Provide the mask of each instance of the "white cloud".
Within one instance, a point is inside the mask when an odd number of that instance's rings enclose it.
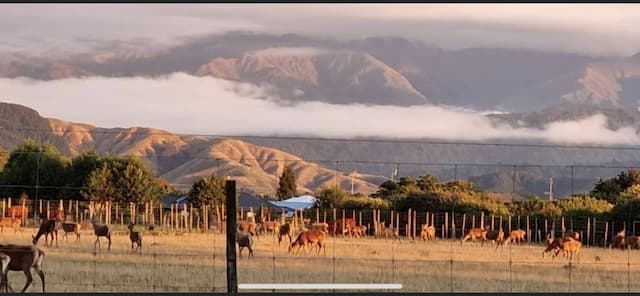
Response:
[[[277,56],[315,56],[320,55],[327,52],[326,50],[320,48],[308,47],[270,47],[272,48],[260,49],[262,50],[250,51],[246,54],[254,55]]]
[[[136,126],[153,127],[184,134],[240,135],[295,135],[345,138],[373,136],[396,138],[436,138],[454,140],[529,139],[554,141],[558,143],[591,144],[640,144],[640,138],[632,128],[624,128],[614,131],[606,128],[604,116],[600,115],[574,122],[554,122],[542,130],[502,126],[494,127],[481,112],[433,106],[415,107],[340,105],[311,102],[285,106],[279,105],[272,100],[256,99],[267,95],[264,90],[255,86],[236,83],[208,77],[196,77],[181,73],[177,73],[161,78],[94,78],[47,81],[37,81],[25,79],[0,79],[0,100],[24,105],[36,109],[44,116],[91,124],[103,127],[129,127]]]
[[[640,6],[633,4],[251,4],[65,4],[33,5],[19,4],[1,4],[0,9],[0,33],[3,37],[3,47],[15,48],[17,42],[25,49],[33,48],[33,44],[53,43],[58,48],[70,47],[76,38],[109,39],[149,38],[167,42],[178,36],[240,30],[280,33],[301,33],[343,39],[384,35],[401,36],[424,41],[448,48],[459,48],[483,46],[556,50],[594,54],[630,55],[640,51]]]

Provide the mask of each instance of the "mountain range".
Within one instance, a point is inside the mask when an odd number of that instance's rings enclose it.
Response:
[[[430,104],[450,105],[485,110],[500,110],[512,112],[524,112],[544,109],[567,103],[586,103],[598,106],[631,107],[635,109],[639,106],[640,92],[640,53],[627,57],[595,57],[569,53],[547,52],[521,49],[477,48],[446,50],[432,45],[395,37],[373,37],[360,40],[338,40],[307,37],[293,34],[275,35],[240,32],[233,32],[190,39],[177,45],[160,48],[128,43],[122,40],[81,54],[76,53],[55,57],[34,57],[14,52],[0,52],[0,77],[12,78],[21,76],[47,80],[75,77],[102,76],[112,77],[155,76],[178,72],[208,76],[266,86],[284,102],[319,101],[330,103],[408,106]]]

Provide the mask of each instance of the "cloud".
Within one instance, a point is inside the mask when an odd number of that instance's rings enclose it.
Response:
[[[32,5],[1,4],[0,9],[0,33],[3,37],[3,47],[15,48],[18,43],[25,49],[33,48],[33,44],[55,44],[57,49],[70,47],[81,38],[115,40],[145,38],[168,42],[176,41],[176,36],[226,32],[230,30],[245,30],[272,33],[296,33],[343,39],[360,38],[383,35],[400,36],[423,41],[447,48],[486,47],[501,47],[555,50],[603,55],[629,55],[640,52],[640,6],[633,4],[383,4],[258,4],[254,5],[236,4],[66,4]]]
[[[365,137],[372,136],[392,138],[432,138],[455,140],[528,139],[561,143],[584,144],[640,144],[640,137],[631,127],[623,128],[614,131],[606,128],[606,119],[601,114],[575,122],[553,122],[543,129],[513,128],[505,125],[495,126],[481,112],[437,106],[409,107],[349,105],[336,105],[317,102],[308,102],[284,106],[277,103],[275,99],[259,99],[268,96],[264,89],[252,85],[227,81],[209,77],[197,77],[181,73],[177,73],[159,78],[107,78],[103,77],[46,81],[23,79],[0,79],[0,100],[23,105],[36,109],[43,116],[107,127],[129,127],[138,126],[158,128],[182,134],[285,136],[313,136],[339,138]]]
[[[260,49],[262,50],[250,51],[246,54],[253,55],[278,56],[315,56],[320,55],[327,52],[326,50],[320,48],[308,47],[270,47],[272,48]]]

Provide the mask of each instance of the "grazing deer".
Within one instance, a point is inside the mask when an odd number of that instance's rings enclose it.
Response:
[[[609,249],[616,248],[620,247],[618,248],[624,249],[625,246],[627,242],[625,231],[625,229],[624,229],[619,232],[612,238],[612,242],[613,243],[609,244]]]
[[[141,254],[142,252],[142,233],[133,231],[134,225],[135,224],[131,224],[128,226],[129,232],[129,236],[131,243],[131,247],[132,251],[136,251],[134,249],[134,243],[137,245],[136,250],[139,249]]]
[[[103,225],[97,224],[95,218],[91,220],[92,225],[94,229],[94,233],[96,236],[96,240],[94,244],[94,253],[96,250],[96,245],[100,247],[100,237],[106,237],[108,240],[108,251],[110,251],[111,243],[111,230],[109,226],[107,225]]]
[[[460,243],[461,245],[466,241],[470,239],[471,239],[472,242],[476,243],[476,238],[480,238],[481,239],[483,244],[486,239],[487,230],[483,228],[473,228],[468,231],[468,233],[461,239]]]
[[[80,232],[81,224],[77,223],[59,222],[56,230],[63,229],[64,235],[63,233],[63,237],[67,242],[68,240],[68,233],[72,233],[76,234],[76,242],[80,241]]]
[[[34,246],[11,245],[13,244],[5,245],[0,244],[0,252],[10,257],[9,259],[3,258],[2,261],[3,269],[2,280],[0,283],[0,290],[8,291],[9,290],[13,291],[8,283],[8,271],[23,271],[26,278],[26,282],[21,292],[25,292],[29,285],[34,281],[31,272],[31,268],[35,269],[41,280],[43,293],[45,292],[45,276],[42,270],[42,265],[45,254],[41,249]]]
[[[512,230],[509,234],[509,235],[504,241],[504,245],[508,245],[510,242],[514,242],[519,245],[525,242],[525,237],[526,233],[524,230],[520,229],[515,229],[517,230]]]
[[[278,230],[278,244],[281,245],[282,238],[283,236],[287,236],[289,239],[289,244],[291,244],[292,240],[293,229],[289,223],[284,223],[286,224],[281,225]]]
[[[253,251],[252,247],[254,242],[253,236],[251,233],[247,232],[242,232],[238,230],[236,232],[236,241],[239,247],[239,257],[242,258],[242,251],[245,247],[248,248],[249,252],[249,257],[253,257]]]
[[[421,239],[422,237],[423,241],[430,240],[435,240],[435,232],[436,230],[434,226],[432,225],[423,224],[421,230]]]
[[[547,236],[547,247],[542,253],[542,258],[544,258],[546,253],[550,252],[555,251],[555,255],[552,257],[554,258],[556,257],[558,253],[562,250],[564,243],[571,241],[579,241],[579,233],[575,232],[574,233],[564,236],[566,237],[557,238],[553,239],[550,233]]]
[[[324,249],[324,254],[326,257],[326,245],[323,244],[324,238],[329,234],[324,231],[311,230],[303,231],[299,233],[295,241],[291,243],[288,250],[290,254],[295,249],[295,254],[297,254],[302,248],[309,247],[309,251],[311,251],[311,246],[314,245],[318,248],[318,256],[320,253],[321,249]]]
[[[14,229],[14,235],[20,229],[21,221],[20,219],[16,218],[5,217],[0,220],[0,233],[3,233],[5,227],[10,227]]]
[[[49,246],[53,245],[54,238],[55,236],[56,247],[58,247],[57,232],[57,226],[58,222],[57,221],[53,219],[49,219],[42,222],[36,235],[31,237],[33,238],[32,242],[35,246],[40,238],[43,234],[45,237],[45,246],[47,246],[48,242],[48,237],[50,234],[51,238],[51,243]]]

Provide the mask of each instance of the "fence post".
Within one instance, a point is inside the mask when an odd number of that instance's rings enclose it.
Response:
[[[530,243],[531,243],[531,238],[530,240],[531,235],[530,226],[530,219],[528,215],[526,217],[527,236],[527,242]]]
[[[591,223],[590,225],[591,220],[588,216],[587,218],[587,229],[586,233],[587,231],[586,237],[587,235],[586,240],[587,240],[586,243],[588,245],[590,245],[590,232],[591,226],[590,228]]]
[[[484,213],[482,210],[481,215],[481,226],[479,226],[483,229],[485,228],[484,226],[485,224]]]
[[[227,261],[227,289],[228,293],[237,293],[238,287],[236,263],[236,231],[227,231],[226,237],[227,237],[226,249]],[[237,203],[236,188],[236,184],[234,180],[227,180],[225,185],[227,212],[227,229],[231,230],[236,227],[237,213],[236,209]]]
[[[596,230],[597,226],[596,222],[596,218],[594,216],[593,221],[593,241],[592,245],[595,246],[596,246]]]
[[[605,222],[605,226],[604,239],[604,248],[606,248],[607,244],[608,227],[608,222]]]
[[[448,232],[449,219],[448,218],[448,212],[445,212],[445,218],[444,229],[445,227],[444,234],[447,239],[449,237]]]

